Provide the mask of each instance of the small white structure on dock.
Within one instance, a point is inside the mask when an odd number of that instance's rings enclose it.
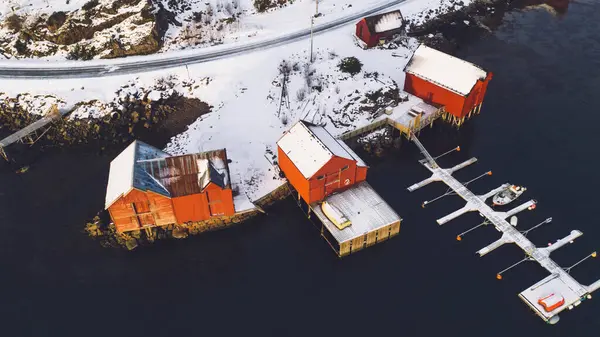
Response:
[[[484,195],[475,195],[465,186],[470,182],[480,178],[478,177],[464,184],[452,176],[454,172],[475,162],[475,158],[449,169],[440,168],[432,156],[427,151],[417,138],[413,134],[412,139],[426,159],[420,161],[432,174],[430,178],[409,187],[408,191],[413,191],[435,181],[443,181],[449,188],[448,192],[437,198],[423,203],[423,207],[429,203],[449,195],[458,195],[466,201],[466,206],[436,221],[441,225],[468,212],[477,211],[488,220],[478,226],[485,224],[493,224],[502,235],[500,239],[476,252],[482,256],[507,243],[513,243],[519,246],[525,253],[526,257],[512,266],[497,274],[498,279],[502,278],[501,273],[522,262],[529,261],[535,261],[548,271],[550,275],[539,282],[521,292],[519,296],[536,314],[547,322],[553,324],[559,321],[558,314],[564,310],[578,306],[583,300],[591,298],[591,293],[600,287],[600,279],[589,286],[580,285],[569,273],[570,269],[587,258],[596,256],[596,251],[571,267],[564,269],[550,258],[551,253],[582,235],[582,231],[574,230],[567,236],[544,248],[539,248],[526,238],[525,234],[539,225],[523,233],[505,220],[517,213],[527,209],[531,210],[535,208],[536,200],[531,200],[507,212],[496,212],[484,201],[508,186],[506,184]],[[491,170],[480,177],[491,174]],[[461,234],[456,238],[461,241]],[[544,223],[550,222],[548,218]]]

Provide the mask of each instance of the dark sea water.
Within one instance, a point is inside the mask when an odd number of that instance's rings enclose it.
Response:
[[[0,335],[5,336],[219,336],[548,336],[591,337],[600,335],[600,300],[595,298],[564,314],[556,326],[545,325],[516,295],[547,275],[543,269],[534,263],[523,264],[506,273],[502,281],[496,280],[495,273],[524,257],[516,246],[505,246],[481,259],[474,253],[500,236],[493,228],[485,227],[466,235],[462,242],[454,241],[457,234],[479,222],[480,217],[473,213],[439,227],[434,220],[463,205],[457,197],[446,198],[422,210],[420,203],[445,191],[444,185],[432,185],[409,195],[405,187],[428,176],[426,170],[417,164],[418,152],[414,146],[406,143],[401,151],[382,160],[366,158],[371,165],[368,180],[404,219],[399,237],[340,261],[291,200],[284,201],[263,216],[236,227],[179,241],[166,241],[131,252],[102,248],[82,232],[83,223],[102,207],[109,162],[113,155],[54,153],[41,155],[26,175],[16,175],[6,168],[0,171]],[[584,236],[552,255],[565,268],[600,247],[598,155],[600,116],[597,103],[600,91],[600,3],[593,1],[571,3],[567,14],[559,19],[540,8],[509,14],[500,29],[492,35],[463,47],[458,55],[495,72],[481,115],[467,123],[459,132],[443,126],[422,132],[421,139],[434,155],[460,144],[462,152],[442,158],[442,164],[450,166],[477,155],[479,163],[456,174],[465,181],[491,169],[495,175],[472,184],[474,192],[484,192],[507,181],[529,187],[526,196],[539,200],[538,209],[519,215],[519,227],[528,228],[552,215],[554,222],[529,234],[530,239],[541,246],[566,235],[573,229],[583,230]],[[571,271],[585,285],[600,277],[600,262],[591,259]]]

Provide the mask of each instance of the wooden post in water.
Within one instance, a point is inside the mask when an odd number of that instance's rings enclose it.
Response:
[[[9,161],[8,157],[5,151],[4,150],[3,146],[0,145],[0,155],[7,161]]]

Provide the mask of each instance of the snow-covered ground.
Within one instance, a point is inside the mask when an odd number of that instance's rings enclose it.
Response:
[[[233,181],[239,181],[241,187],[251,200],[256,200],[283,184],[271,163],[276,152],[275,144],[284,131],[300,118],[326,124],[328,130],[335,136],[373,120],[372,101],[366,97],[380,89],[384,92],[403,87],[404,75],[402,70],[417,45],[416,41],[409,39],[400,48],[391,50],[378,49],[364,50],[356,45],[353,38],[354,24],[314,37],[315,61],[309,64],[309,40],[292,43],[281,47],[206,63],[164,71],[148,72],[135,77],[127,76],[70,80],[0,80],[0,97],[14,97],[26,91],[33,110],[38,106],[33,103],[49,95],[64,106],[84,101],[94,101],[91,108],[79,108],[76,117],[109,113],[124,93],[151,91],[150,98],[158,98],[162,91],[175,90],[189,97],[195,97],[214,106],[213,110],[190,125],[188,130],[172,139],[165,150],[174,154],[192,153],[225,147],[232,162],[229,166]],[[410,0],[398,6],[408,19],[419,18],[422,13],[449,3],[445,0]],[[288,86],[289,106],[284,106],[278,115],[282,76],[280,69],[283,60],[291,68]],[[338,65],[341,59],[350,56],[358,58],[363,64],[362,71],[353,76],[340,72]],[[165,82],[173,84],[165,86]]]
[[[9,24],[0,25],[0,59],[14,53],[22,54],[18,57],[38,57],[45,60],[62,61],[70,55],[83,55],[94,48],[91,54],[97,54],[96,58],[124,55],[134,47],[138,53],[153,52],[158,46],[154,36],[155,21],[145,19],[141,12],[148,3],[142,0],[7,0],[0,2],[0,23],[14,14],[27,19],[19,25],[34,33],[36,39],[22,39],[22,29],[13,29]],[[242,43],[270,38],[310,28],[310,17],[317,12],[315,0],[294,0],[282,7],[275,8],[259,14],[253,4],[254,0],[151,0],[155,7],[162,6],[173,14],[167,19],[168,25],[159,53],[185,49],[193,49],[223,44]],[[314,25],[323,24],[389,2],[385,0],[365,0],[352,3],[348,0],[320,0],[318,8],[319,16],[314,19]],[[457,4],[459,0],[408,0],[405,7],[431,8],[443,11]],[[55,30],[50,31],[48,20],[51,14],[60,11],[67,12],[67,20]],[[92,38],[83,38],[77,34],[64,33],[69,30],[77,29],[91,18],[90,22],[85,24],[93,33]],[[411,16],[415,24],[434,14],[426,13],[421,16]],[[118,9],[110,11],[112,4],[118,4]],[[98,2],[92,9],[84,6]],[[54,43],[60,36],[61,43]],[[2,52],[3,44],[6,50]],[[76,52],[82,49],[86,52]]]

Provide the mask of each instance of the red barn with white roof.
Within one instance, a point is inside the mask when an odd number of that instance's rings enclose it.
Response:
[[[290,128],[278,141],[278,160],[280,168],[288,180],[297,191],[307,204],[322,200],[334,192],[351,186],[366,179],[368,166],[342,141],[335,139],[324,127],[315,125],[304,121],[299,121]]]
[[[394,36],[402,32],[404,27],[404,20],[399,9],[391,12],[376,15],[363,18],[356,25],[356,37],[363,41],[367,48],[374,47],[382,41],[386,41],[390,39]]]
[[[487,89],[488,84],[492,77],[492,73],[488,72],[473,64],[421,44],[414,53],[404,69],[406,76],[403,90],[428,102],[444,106],[446,111],[458,118],[463,118],[473,112],[479,112]]]

